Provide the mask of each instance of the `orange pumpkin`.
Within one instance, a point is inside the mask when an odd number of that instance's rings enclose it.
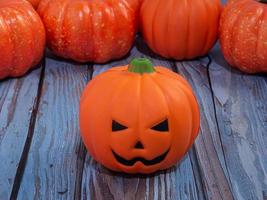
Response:
[[[33,6],[35,9],[38,7],[40,0],[28,0]]]
[[[0,0],[0,66],[0,79],[10,76],[15,78],[24,74],[31,68],[35,66],[42,58],[45,46],[45,30],[42,22],[39,16],[28,2],[23,0],[10,0],[6,1]]]
[[[134,59],[129,66],[123,66],[114,68],[98,76],[89,83],[85,90],[81,99],[80,110],[80,125],[82,138],[88,150],[94,159],[98,161],[108,168],[116,171],[120,171],[128,173],[152,173],[158,170],[166,169],[177,163],[185,154],[193,143],[198,133],[200,121],[200,115],[198,105],[191,88],[187,82],[180,76],[163,67],[154,67],[149,60],[143,59]]]
[[[213,46],[217,38],[221,8],[220,0],[147,0],[143,0],[140,13],[140,21],[141,31],[145,40],[150,48],[156,53],[167,58],[171,58],[179,60],[184,59],[191,59],[197,57],[206,55]]]
[[[91,61],[99,63],[103,63],[113,59],[117,59],[122,57],[127,54],[131,47],[137,30],[137,12],[139,1],[137,0],[56,0],[44,0],[39,3],[38,11],[46,27],[48,47],[57,55],[66,58],[72,59],[76,61],[83,62]]]
[[[267,72],[267,1],[265,0],[255,1],[257,0],[244,0],[240,1],[232,1],[227,4],[223,11],[220,23],[220,40],[222,51],[225,57],[229,64],[243,71],[248,73]]]

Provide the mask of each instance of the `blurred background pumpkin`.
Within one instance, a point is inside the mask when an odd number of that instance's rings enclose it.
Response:
[[[223,11],[220,23],[220,40],[221,48],[225,58],[231,66],[233,66],[243,71],[248,73],[267,72],[267,0],[262,0],[258,1],[252,0],[241,0],[239,1],[232,1],[227,4]]]
[[[8,77],[16,77],[20,76],[24,74],[31,68],[35,66],[42,58],[45,46],[45,30],[42,22],[39,16],[33,8],[27,1],[21,0],[10,0],[6,1],[0,1],[0,59],[0,79]]]
[[[141,31],[145,40],[150,48],[156,53],[164,57],[180,60],[185,59],[190,59],[206,55],[213,46],[217,39],[217,36],[219,24],[219,19],[221,11],[221,7],[220,0],[188,0],[184,1],[180,0],[143,0],[140,13],[140,21]]]
[[[103,63],[113,59],[117,59],[122,57],[128,53],[133,43],[137,29],[138,13],[139,0],[90,0],[42,0],[39,5],[38,11],[45,25],[47,34],[47,43],[49,48],[57,55],[61,57],[81,62],[85,62],[90,61],[98,63]]]

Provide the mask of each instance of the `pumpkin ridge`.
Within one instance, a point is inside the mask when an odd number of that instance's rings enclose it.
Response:
[[[62,40],[61,43],[63,45],[60,47],[66,50],[66,52],[64,56],[65,57],[65,55],[70,54],[71,50],[70,48],[72,41],[71,37],[70,36],[68,31],[65,31],[69,29],[66,26],[67,23],[66,22],[68,12],[71,7],[73,2],[68,1],[67,0],[62,9],[63,10],[62,15],[60,20],[61,22],[60,26],[59,24],[60,29],[59,33],[59,37],[63,37],[60,39]],[[66,58],[70,59],[69,58],[69,56],[66,56]],[[74,30],[70,30],[71,33]],[[62,42],[63,41],[65,42]]]
[[[160,94],[163,98],[164,96],[165,102],[164,100],[165,105],[168,109],[168,114],[167,118],[170,114],[170,107],[167,102],[168,102],[166,96],[163,91],[163,89],[158,83],[156,80],[156,76],[147,76],[154,84],[155,86],[156,84],[156,88],[157,86],[161,94]]]
[[[216,5],[216,9],[218,13],[219,13],[217,17],[218,21],[218,25],[216,38],[214,41],[213,39],[213,44],[212,45],[206,44],[205,47],[205,52],[208,53],[209,49],[213,48],[211,47],[214,46],[217,41],[219,37],[219,30],[220,24],[220,20],[222,17],[222,12],[223,8],[220,2],[219,0],[219,3]],[[209,36],[211,35],[210,33]],[[212,42],[212,39],[210,39],[211,40]]]
[[[113,21],[113,23],[117,21],[117,16],[114,11],[114,10],[111,5],[107,2],[103,2],[106,3],[107,6],[110,13],[112,13],[111,17],[110,15],[109,18],[110,20],[112,15],[112,20],[110,21]],[[116,42],[115,37],[111,37],[110,39],[110,43],[115,47],[117,40]],[[111,57],[118,58],[117,54],[117,50],[115,48],[114,51],[111,52]],[[112,27],[114,32],[115,32],[115,29],[117,32],[118,27],[117,25]],[[105,11],[106,13],[106,10]]]
[[[166,50],[168,50],[168,55],[169,57],[173,57],[176,55],[174,54],[173,53],[174,50],[172,49],[176,49],[176,45],[172,42],[171,37],[166,37],[168,41],[168,46],[170,47]],[[175,0],[171,0],[172,2],[172,9],[169,13],[168,19],[169,18],[173,19],[175,20],[173,16],[173,13],[175,13]],[[172,35],[175,34],[173,30],[171,30],[171,23],[174,23],[170,20],[168,23],[168,27],[167,31],[168,35]]]
[[[262,10],[261,16],[258,20],[257,22],[258,26],[257,24],[258,29],[257,32],[257,37],[256,48],[255,50],[257,59],[255,59],[259,62],[260,59],[261,61],[261,58],[259,58],[260,53],[259,46],[260,46],[259,43],[261,42],[259,38],[260,38],[260,34],[262,29],[263,29],[263,24],[265,23],[262,23],[259,25],[260,22],[264,20],[265,16],[267,16],[266,13],[265,14],[263,7]],[[265,69],[261,66],[261,63],[258,63],[259,67],[263,69],[261,70]]]
[[[10,76],[11,72],[12,74],[15,68],[14,63],[14,58],[15,56],[13,52],[15,52],[16,47],[16,43],[14,39],[14,34],[11,25],[7,23],[6,22],[8,20],[6,15],[5,14],[3,18],[6,20],[4,20],[5,22],[7,26],[6,26],[10,35],[10,38],[12,46],[12,52],[11,50],[12,54],[11,54],[12,56],[11,61],[10,63],[8,76]],[[8,13],[9,16],[10,14],[10,12],[11,8]]]
[[[227,3],[224,11],[222,14],[222,17],[220,21],[221,25],[220,26],[220,30],[221,32],[227,29],[227,28],[229,29],[227,33],[230,35],[228,35],[229,39],[226,40],[228,48],[225,49],[225,50],[227,53],[227,57],[229,57],[231,59],[230,64],[233,65],[234,61],[232,57],[230,57],[231,53],[232,55],[233,43],[229,41],[232,41],[233,37],[233,32],[234,24],[235,24],[238,17],[238,15],[234,12],[236,12],[236,8],[229,8],[229,10],[225,9],[230,5],[228,4]],[[231,15],[231,24],[226,24],[225,26],[225,16],[228,16],[226,15]],[[239,1],[238,3],[240,4]],[[223,46],[222,48],[224,48]]]
[[[121,51],[117,43],[117,39],[116,41],[114,36],[112,40],[112,41],[114,49],[112,52],[112,57],[116,59],[120,58],[120,54],[119,52]],[[115,7],[111,7],[109,4],[110,10],[111,12],[112,10],[113,16],[113,21],[116,22],[118,20],[119,20],[114,8]],[[117,32],[118,31],[118,27],[116,23],[113,23],[116,25],[113,26],[115,31]]]
[[[187,143],[186,147],[187,145],[187,151],[188,149],[189,148],[192,141],[193,140],[194,142],[194,138],[193,135],[196,135],[194,134],[193,133],[193,129],[194,129],[192,125],[193,121],[192,112],[193,114],[192,110],[193,111],[191,107],[191,106],[188,105],[188,106],[190,110],[190,114],[191,118],[190,116],[191,124],[190,122],[191,126],[191,132],[190,130],[191,134],[190,137],[188,139]],[[162,86],[160,85],[156,79],[157,78],[150,78],[154,81],[155,85],[157,85],[160,89],[165,99],[165,103],[167,102],[168,102],[166,95],[164,94]],[[191,102],[189,98],[188,97],[187,93],[184,91],[185,87],[182,88],[184,89],[180,89],[180,92],[184,93],[183,94],[191,105]],[[170,105],[167,103],[168,110],[169,112],[169,116],[171,112]],[[173,145],[173,140],[171,140],[171,145]],[[171,79],[174,80],[176,79]],[[176,81],[177,83],[177,80]],[[197,132],[196,134],[197,135]]]
[[[110,105],[111,103],[112,105],[116,96],[117,98],[118,94],[122,93],[122,92],[130,81],[132,80],[126,78],[122,80],[118,79],[117,82],[119,83],[116,83],[117,87],[112,90],[116,90],[115,91],[112,95],[110,99],[110,103],[111,101]],[[113,113],[112,109],[114,108],[111,105],[111,113]],[[139,88],[140,86],[140,77],[139,79]],[[140,88],[139,91],[138,93],[140,93]],[[119,121],[119,119],[114,119],[117,120]],[[124,82],[119,82],[122,81]],[[113,72],[115,72],[114,70]]]
[[[230,7],[228,11],[227,7],[229,7],[229,3],[228,5],[227,3],[222,14],[220,22],[220,29],[219,27],[220,34],[226,34],[222,31],[229,29],[227,33],[228,33],[228,37],[231,38],[226,40],[225,41],[225,42],[223,40],[225,39],[221,38],[220,37],[220,41],[222,50],[226,52],[227,53],[225,53],[230,60],[230,64],[233,64],[234,62],[232,57],[231,59],[230,53],[231,55],[232,44],[229,39],[232,39],[233,35],[232,33],[234,25],[233,27],[233,25],[238,16],[232,11],[235,11],[235,8]],[[226,23],[226,17],[227,15],[231,15],[231,24],[227,23],[229,22]],[[224,42],[225,44],[225,46],[222,46],[222,43]],[[227,46],[227,48],[224,47]],[[238,3],[240,3],[239,1]]]
[[[248,4],[250,3],[251,5],[247,7],[251,9],[251,11],[249,12],[257,13],[258,11],[257,5],[252,2],[248,2]],[[264,13],[261,13],[253,23],[254,23],[253,27],[257,27],[257,33],[259,33],[259,26],[257,26],[259,22],[259,20],[263,17],[262,14]],[[253,57],[254,62],[256,62],[258,66],[259,65],[258,54],[256,53],[255,57],[254,55]],[[244,66],[246,65],[245,70],[252,71],[250,65],[246,63]],[[254,47],[254,52],[257,52],[258,47],[258,42],[255,42]],[[240,27],[238,34],[238,35],[242,35],[242,33],[240,33],[241,28]],[[240,15],[240,16],[243,21],[243,15]],[[245,15],[245,12],[244,13]],[[257,38],[258,40],[258,37]],[[237,61],[236,62],[237,64]]]
[[[54,33],[52,33],[57,40],[58,41],[54,43],[56,44],[49,44],[56,48],[56,54],[59,56],[61,56],[68,59],[70,57],[66,56],[66,53],[62,53],[62,49],[66,49],[68,52],[68,49],[63,42],[63,38],[67,37],[63,34],[64,24],[64,20],[65,12],[67,5],[68,1],[66,1],[62,3],[61,8],[56,20],[55,25],[57,28],[54,29]],[[47,19],[51,18],[49,17],[51,16],[47,16]],[[51,0],[50,2],[52,2]],[[50,9],[52,9],[51,7]],[[52,6],[52,3],[51,4]]]
[[[191,11],[190,13],[191,4],[189,7],[189,4],[190,0],[186,0],[184,1],[188,3],[186,3],[187,5],[187,9],[190,10],[186,13],[188,14],[187,17],[187,28],[185,42],[186,40],[186,47],[184,48],[185,50],[184,57],[187,58],[188,58],[189,50],[190,52],[189,47],[190,45],[189,44],[191,32],[190,26],[191,20]]]
[[[91,35],[88,34],[88,38],[92,40],[91,48],[92,56],[91,56],[93,60],[94,60],[96,56],[95,55],[95,41],[91,38],[95,38],[95,32],[93,23],[93,19],[92,17],[89,17],[89,21],[91,30],[90,31]],[[93,9],[91,5],[92,4],[88,4],[88,7],[90,12],[88,14],[90,15],[88,16],[93,15],[92,12],[93,14]]]
[[[166,117],[169,117],[170,113],[170,109],[171,111],[169,104],[168,105],[167,101],[168,103],[167,98],[163,91],[162,87],[158,83],[155,77],[149,76],[150,78],[159,89],[161,91],[161,95],[164,97],[165,101],[164,102],[168,109],[168,116]],[[172,136],[173,137],[172,135],[171,140],[170,146],[174,145],[173,144]],[[169,125],[170,127],[170,124]]]
[[[2,17],[2,20],[3,18],[2,22],[4,25],[8,30],[8,34],[7,34],[11,45],[12,47],[10,52],[15,52],[14,51],[14,43],[12,35],[12,32],[10,27],[8,23],[7,25],[5,14],[4,16],[2,12],[0,12],[0,21]],[[8,66],[6,66],[6,71],[4,73],[6,74],[0,75],[0,78],[8,76],[12,73],[13,57],[14,57],[13,53],[11,53],[11,55],[9,61]]]
[[[96,11],[95,11],[97,6],[99,5],[95,4],[97,5],[93,4],[90,4],[89,2],[90,11],[92,15],[91,20],[90,18],[91,24],[92,33],[91,31],[92,35],[91,34],[92,45],[92,53],[93,51],[92,56],[94,61],[97,57],[97,45],[96,45],[98,41],[95,39],[93,38],[96,38],[96,32],[94,23],[95,19],[94,19]]]
[[[51,6],[51,1],[47,0],[41,0],[39,5],[41,4],[44,4],[44,6],[40,6],[42,7],[38,6],[38,7],[37,11],[41,17],[42,19],[44,17],[43,14],[46,13],[49,8],[50,4]]]
[[[238,35],[236,34],[234,34],[234,29],[239,26],[239,22],[241,18],[242,15],[242,18],[245,13],[246,12],[244,12],[243,11],[241,15],[237,15],[237,16],[234,21],[231,28],[231,31],[228,31],[231,33],[231,37],[230,37],[229,41],[233,41],[229,44],[231,45],[230,48],[230,53],[235,56],[232,57],[234,63],[236,63],[236,60],[234,51],[236,44],[235,44],[237,40],[236,40]],[[241,9],[243,10],[246,5],[245,3],[239,4],[242,4],[238,7],[239,11]],[[246,9],[248,9],[247,7]]]
[[[30,68],[34,67],[34,63],[37,56],[36,53],[38,51],[35,51],[34,46],[33,48],[35,41],[35,36],[36,36],[32,29],[31,27],[30,29],[30,25],[29,21],[31,21],[31,23],[35,23],[35,21],[33,21],[31,17],[30,18],[28,12],[26,12],[23,10],[19,8],[16,8],[16,11],[22,14],[27,20],[24,21],[24,23],[28,23],[29,26],[24,26],[28,28],[28,30],[31,34],[32,38],[34,38],[33,42],[32,40],[29,46],[29,49],[31,49],[31,54],[35,56],[32,56],[31,58],[31,62],[29,62],[29,68]],[[20,73],[24,73],[29,70],[25,68],[25,71]]]
[[[210,34],[209,28],[210,30],[210,22],[208,23],[207,24],[205,32],[205,35],[202,46],[201,51],[202,52],[206,53],[207,49],[209,49],[209,43],[207,42],[209,38],[211,33]],[[208,7],[206,0],[203,0],[204,8],[206,11],[205,13],[204,11],[205,15],[206,21],[209,21],[207,20],[208,18],[207,14],[208,12],[207,5]]]
[[[169,58],[170,57],[174,57],[174,55],[172,55],[171,48],[173,41],[172,43],[171,37],[166,37],[168,40],[168,46],[171,47],[167,49],[168,53]],[[169,36],[171,33],[170,28],[170,24],[171,20],[170,19],[168,26],[167,25],[168,29],[167,30]],[[175,6],[175,0],[171,0],[172,4],[171,5],[173,6],[171,6],[174,11]],[[171,14],[175,12],[173,11],[169,12],[169,14],[168,18],[172,18],[169,16],[173,15]]]
[[[66,36],[65,40],[69,43],[67,43],[68,51],[66,51],[66,54],[71,55],[73,59],[78,61],[81,62],[86,62],[87,58],[88,59],[90,60],[95,59],[91,56],[94,55],[94,44],[92,44],[94,36],[94,27],[91,19],[90,14],[92,14],[92,10],[89,3],[86,1],[73,1],[68,3],[68,5],[65,9],[65,15],[63,19],[63,24],[65,28],[63,29],[67,30],[65,36],[66,34]],[[80,18],[77,23],[73,17],[73,13],[77,13],[77,8],[79,9],[82,14],[79,18]],[[85,21],[88,23],[83,23],[81,22]]]
[[[197,99],[196,96],[189,90],[192,90],[191,84],[190,86],[186,81],[182,81],[183,79],[182,80],[176,79],[173,77],[167,74],[164,74],[164,76],[168,76],[169,78],[174,80],[178,84],[180,88],[182,88],[183,93],[184,93],[191,105],[190,108],[192,114],[193,112],[192,107],[195,107],[196,101],[197,103]],[[197,130],[195,134],[192,126],[192,131],[194,134],[192,135],[197,135],[198,131]],[[193,97],[195,102],[194,103],[190,97]],[[196,122],[192,123],[195,125],[197,120],[193,120]],[[193,138],[192,142],[194,141],[195,137],[191,137]],[[197,111],[199,110],[197,109],[196,109]],[[194,116],[196,115],[191,115]]]
[[[158,8],[154,10],[153,20],[151,24],[152,28],[151,27],[152,33],[152,42],[151,40],[152,45],[156,50],[157,51],[158,51],[157,42],[155,42],[156,40],[155,32],[156,34],[155,28],[155,24],[157,24],[157,21],[156,21],[158,14],[157,16],[157,11],[160,9],[158,9],[160,4],[160,0],[158,0],[156,8]]]
[[[193,126],[191,128],[191,137],[190,142],[188,146],[188,148],[192,146],[194,141],[196,138],[198,134],[200,128],[200,124],[198,124],[199,119],[197,118],[196,117],[196,116],[200,116],[199,108],[196,102],[198,102],[198,101],[195,95],[191,92],[190,91],[188,87],[184,85],[180,85],[181,88],[183,88],[182,92],[183,91],[187,99],[190,104],[189,108],[190,108],[192,118],[192,122]],[[199,113],[196,115],[192,114],[196,111]],[[193,100],[189,97],[193,97],[194,101]],[[195,110],[192,109],[194,108]]]

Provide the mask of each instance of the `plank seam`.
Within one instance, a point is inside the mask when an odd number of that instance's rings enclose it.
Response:
[[[203,179],[201,175],[199,174],[201,174],[201,172],[198,161],[199,160],[195,159],[195,162],[192,162],[191,153],[189,153],[189,157],[192,167],[193,174],[194,178],[194,182],[197,192],[199,193],[200,190],[205,191],[205,189],[203,185]],[[178,74],[180,74],[177,66],[174,60],[170,60],[172,61],[169,61],[172,71]],[[195,173],[196,173],[194,169],[197,169],[198,170],[198,174],[200,175],[201,183],[200,187],[197,183],[197,178]],[[195,150],[195,148],[193,145],[192,150],[193,148],[192,153],[193,154],[195,154],[194,157],[196,158]],[[197,198],[200,199],[199,194],[197,194]],[[196,163],[196,167],[193,166],[194,163],[195,163]],[[207,199],[206,197],[206,193],[204,194],[206,199]]]
[[[26,165],[31,144],[34,133],[35,126],[37,114],[39,109],[39,105],[41,97],[45,73],[45,57],[42,61],[41,67],[42,67],[40,75],[40,79],[38,85],[37,95],[34,104],[29,124],[29,127],[27,136],[22,153],[18,166],[15,177],[10,197],[11,200],[13,200],[17,199],[17,197],[21,183],[24,172]]]
[[[223,168],[221,173],[220,171],[218,175],[217,172],[212,170],[211,172],[215,182],[218,183],[217,190],[217,195],[219,195],[221,199],[225,199],[230,198],[228,199],[233,199],[232,194],[232,190],[231,186],[228,182],[227,176],[225,175],[228,175],[228,171],[226,172],[227,174],[224,174]],[[208,194],[209,194],[208,190],[209,188],[216,193],[216,188],[213,188],[212,184],[211,186],[206,185],[205,176],[205,170],[203,171],[200,159],[198,156],[197,151],[195,148],[196,158],[197,163],[199,166],[199,174],[201,178],[203,191],[205,191],[205,198],[208,199],[210,198]],[[212,62],[212,61],[208,56],[208,63],[205,64],[205,65],[207,69],[205,73],[207,78],[208,84],[210,88],[209,90],[211,95],[211,100],[213,105],[214,113],[215,111],[215,106],[214,97],[211,90],[211,84],[208,72],[208,70]],[[211,169],[216,169],[217,164],[212,162],[208,159]],[[203,141],[204,149],[205,151],[209,150],[204,141]],[[212,149],[213,148],[215,152],[213,153],[216,153],[216,149],[213,145]],[[184,63],[181,63],[182,67],[185,68]],[[222,186],[221,186],[220,182],[224,182]],[[200,187],[200,183],[196,184]],[[220,164],[220,162],[218,159],[218,164]],[[216,127],[216,130],[218,130],[218,127]],[[220,181],[221,180],[219,178],[224,179]],[[194,146],[196,147],[196,143]],[[207,145],[211,145],[213,144],[209,144]],[[203,137],[202,140],[204,139]],[[221,139],[220,142],[221,144]]]
[[[230,187],[230,191],[232,194],[232,186],[233,188],[232,184],[229,174],[228,165],[227,167],[226,161],[225,150],[222,144],[221,131],[219,127],[219,124],[217,115],[217,111],[215,103],[215,97],[214,90],[213,90],[211,78],[210,73],[210,67],[212,63],[212,59],[209,54],[208,56],[209,62],[208,61],[207,70],[207,75],[210,88],[212,98],[214,114],[215,115],[215,119],[217,130],[219,134],[219,139],[221,144],[223,156],[225,162],[225,166],[227,171],[227,176],[229,177]],[[223,196],[225,195],[223,194],[222,194]]]
[[[196,150],[195,144],[194,146],[193,144],[191,153],[189,153],[189,157],[192,164],[192,165],[196,164],[195,165],[195,166],[196,167],[192,166],[192,169],[195,181],[196,187],[198,194],[198,199],[200,199],[199,194],[203,193],[204,194],[204,198],[207,199],[208,199],[207,193],[208,195],[207,191],[204,186],[205,182],[204,184],[203,176],[201,171],[200,166],[198,162]],[[200,185],[197,184],[197,180],[200,179],[199,183]],[[195,169],[199,172],[196,173],[194,169]],[[202,189],[202,192],[200,193],[200,192]],[[199,178],[196,177],[199,176]]]
[[[74,195],[75,199],[81,199],[82,195],[82,187],[83,175],[85,164],[86,157],[87,151],[82,141],[80,141],[80,143],[78,153],[78,158],[80,157],[81,160],[77,162],[76,167],[77,171],[76,175],[75,188]],[[91,79],[92,81],[94,71],[93,64],[88,64],[87,67],[87,72],[88,70],[87,77],[87,81],[88,83]]]

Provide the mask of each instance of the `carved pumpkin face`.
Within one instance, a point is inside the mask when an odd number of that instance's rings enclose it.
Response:
[[[159,154],[154,157],[155,158],[148,159],[141,157],[142,153],[138,158],[138,152],[145,151],[146,148],[143,143],[145,142],[146,138],[145,136],[143,140],[141,137],[136,134],[132,134],[130,135],[135,135],[129,145],[130,146],[137,152],[137,156],[131,159],[126,159],[118,154],[115,149],[119,150],[120,152],[120,146],[116,146],[116,141],[121,139],[119,135],[115,139],[114,144],[112,150],[112,152],[117,161],[121,164],[125,166],[129,166],[130,167],[135,165],[138,161],[144,165],[147,166],[152,166],[158,164],[163,161],[168,154],[170,149],[171,133],[170,135],[169,128],[169,121],[167,118],[163,121],[161,121],[157,124],[149,129],[148,126],[143,127],[140,131],[140,133],[145,133],[146,131],[148,135],[150,131],[151,133],[151,137],[150,139],[156,142],[153,146],[152,143],[147,141],[147,148],[152,149],[157,149],[157,142],[161,144],[161,148]],[[112,131],[114,134],[123,134],[123,130],[128,130],[129,128],[113,120],[112,125]],[[122,139],[128,139],[124,137],[123,137]],[[139,132],[139,130],[136,131]],[[154,135],[153,133],[154,130]]]
[[[133,60],[130,66],[117,67],[106,72],[93,79],[86,88],[81,100],[80,115],[80,122],[82,137],[87,149],[94,158],[108,168],[117,171],[122,171],[128,173],[149,173],[168,168],[177,163],[183,156],[191,146],[198,133],[200,117],[197,102],[190,87],[182,77],[162,67],[152,67],[148,60]]]

